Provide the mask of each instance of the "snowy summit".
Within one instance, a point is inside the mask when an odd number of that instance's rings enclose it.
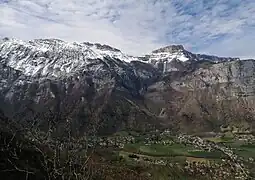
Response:
[[[222,58],[214,56],[194,54],[184,49],[183,45],[174,45],[168,46],[152,51],[152,53],[144,56],[137,57],[126,54],[121,51],[120,50],[107,45],[102,45],[98,43],[91,43],[87,42],[79,43],[71,43],[56,39],[38,39],[27,41],[23,41],[15,39],[4,38],[4,39],[0,41],[0,53],[1,61],[5,61],[5,64],[17,70],[21,71],[28,76],[46,76],[50,74],[55,77],[66,74],[89,68],[97,63],[98,63],[97,70],[106,65],[110,67],[109,58],[117,63],[122,63],[127,64],[133,61],[141,61],[145,63],[149,63],[157,67],[161,64],[163,64],[165,71],[172,71],[172,68],[166,68],[172,60],[183,62],[190,61],[206,60],[219,62],[226,61],[236,58]]]

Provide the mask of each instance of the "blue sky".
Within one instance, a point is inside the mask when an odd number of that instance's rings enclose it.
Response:
[[[58,38],[69,41],[76,41],[81,42],[86,41],[104,43],[118,48],[130,54],[137,55],[142,55],[162,46],[173,44],[183,44],[186,49],[198,53],[204,53],[222,56],[237,56],[243,58],[255,58],[255,0],[0,0],[0,37],[13,37],[22,39],[47,38]]]

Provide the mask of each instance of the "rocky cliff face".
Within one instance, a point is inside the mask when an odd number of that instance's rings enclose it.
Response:
[[[239,128],[250,129],[254,129],[255,97],[254,80],[255,60],[244,60],[242,61],[234,61],[203,65],[199,68],[186,74],[180,73],[176,73],[166,76],[162,82],[154,86],[154,90],[145,95],[150,99],[157,97],[158,94],[161,99],[160,103],[162,106],[157,106],[160,113],[164,112],[164,117],[168,119],[172,117],[173,120],[179,119],[179,123],[183,124],[181,127],[190,129],[191,124],[195,126],[194,130],[203,129],[212,130],[212,129],[216,130],[222,125],[238,126]],[[160,91],[164,93],[159,94]]]
[[[100,133],[110,133],[125,128],[130,128],[138,130],[143,130],[158,127],[170,127],[176,130],[191,131],[204,131],[219,130],[221,125],[238,124],[246,127],[253,128],[254,103],[255,97],[254,84],[255,60],[245,60],[241,61],[237,58],[224,58],[206,55],[194,54],[185,50],[183,46],[179,45],[168,46],[154,51],[150,54],[143,57],[136,57],[130,56],[115,48],[105,45],[86,43],[69,43],[55,39],[39,39],[26,42],[13,39],[3,39],[0,44],[0,109],[6,114],[22,121],[36,119],[40,121],[40,126],[44,127],[47,123],[44,119],[54,119],[60,129],[62,121],[69,119],[74,123],[74,127],[85,131],[92,123],[100,124]]]

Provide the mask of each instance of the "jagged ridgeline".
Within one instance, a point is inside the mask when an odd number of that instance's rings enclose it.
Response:
[[[109,134],[120,130],[127,129],[142,131],[158,128],[169,128],[176,132],[180,131],[185,132],[219,131],[224,127],[237,127],[244,130],[252,131],[254,127],[255,77],[254,79],[255,65],[255,60],[241,60],[237,58],[226,58],[192,53],[186,50],[180,45],[173,45],[158,49],[147,55],[137,57],[128,55],[115,48],[106,45],[87,43],[69,43],[55,39],[39,39],[28,41],[4,38],[0,43],[0,107],[5,115],[20,122],[35,120],[40,123],[41,128],[47,128],[47,119],[55,119],[58,128],[62,129],[61,122],[67,120],[73,123],[73,128],[85,132],[95,124],[98,124],[98,133]]]

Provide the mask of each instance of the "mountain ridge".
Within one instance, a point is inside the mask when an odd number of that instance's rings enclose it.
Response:
[[[149,128],[162,127],[170,128],[174,131],[219,131],[221,125],[243,123],[254,129],[255,86],[254,77],[255,60],[243,60],[232,58],[220,58],[213,56],[202,57],[184,50],[184,48],[180,48],[181,54],[170,54],[166,57],[161,56],[160,52],[154,52],[154,56],[141,58],[128,56],[117,50],[106,45],[102,45],[66,43],[59,40],[34,40],[29,42],[17,41],[11,41],[7,39],[0,44],[0,109],[9,116],[18,116],[21,120],[30,119],[36,114],[47,114],[48,110],[64,118],[68,117],[65,113],[70,112],[69,118],[74,120],[75,126],[85,130],[90,122],[104,122],[100,129],[100,133],[111,133],[126,128],[140,130],[145,130]],[[44,115],[39,121],[46,124]],[[180,57],[185,55],[186,61],[181,61]],[[23,113],[19,117],[17,113]]]
[[[194,54],[184,49],[183,45],[171,45],[154,50],[151,54],[135,57],[124,53],[120,50],[107,45],[102,45],[98,43],[91,43],[87,42],[79,43],[70,43],[57,39],[38,39],[27,41],[23,41],[15,39],[11,39],[5,38],[0,45],[1,51],[1,56],[4,57],[11,56],[9,52],[18,51],[27,51],[27,54],[21,53],[17,54],[9,58],[9,62],[7,64],[17,70],[21,70],[27,75],[34,76],[40,71],[42,75],[46,75],[49,68],[53,69],[55,77],[61,72],[68,73],[72,71],[77,71],[77,67],[83,67],[90,63],[89,61],[96,59],[103,59],[107,57],[113,58],[128,63],[132,61],[139,61],[152,64],[158,68],[164,67],[160,71],[167,72],[171,71],[176,68],[171,66],[171,61],[176,60],[184,62],[187,61],[196,61],[203,60],[216,62],[220,62],[236,60],[241,60],[238,58],[230,58],[199,54]],[[48,56],[60,56],[63,62],[57,61],[53,62]],[[72,59],[76,59],[76,61],[72,63]],[[20,59],[20,62],[16,61]],[[48,60],[48,63],[44,62]]]

